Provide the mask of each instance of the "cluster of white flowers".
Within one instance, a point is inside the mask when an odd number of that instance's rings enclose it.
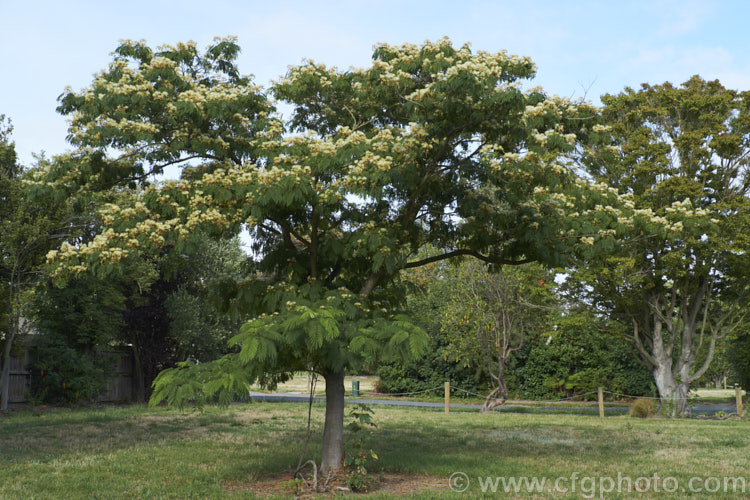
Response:
[[[284,133],[284,128],[283,124],[278,120],[272,120],[264,129],[257,134],[258,139],[265,139],[269,140],[275,138],[279,136]]]
[[[196,87],[200,92],[204,94],[204,100],[208,102],[222,102],[224,101],[231,102],[246,95],[255,94],[261,90],[260,86],[250,84],[242,85],[233,85],[223,84],[208,88],[199,85]]]
[[[99,256],[99,260],[103,262],[115,263],[120,261],[128,255],[128,250],[116,247],[113,247],[102,250]]]
[[[335,143],[330,140],[324,140],[311,140],[309,144],[309,150],[312,156],[316,155],[333,157],[336,153],[337,149]]]
[[[548,111],[549,107],[549,103],[545,100],[540,102],[533,106],[527,105],[523,114],[524,118],[534,118],[542,116]]]
[[[620,213],[620,211],[613,207],[609,205],[603,206],[599,204],[598,203],[595,207],[594,211],[599,212],[604,212],[610,215],[618,216]]]
[[[423,100],[425,96],[429,96],[432,90],[434,83],[428,83],[425,87],[419,88],[414,91],[406,96],[406,100],[413,101],[419,102]]]
[[[632,219],[627,217],[622,217],[622,216],[617,218],[617,223],[623,225],[627,227],[633,227],[634,223]]]
[[[551,170],[554,174],[559,175],[563,175],[567,173],[567,169],[564,166],[557,163],[553,163],[552,165],[551,163]]]
[[[383,171],[387,171],[391,169],[393,165],[393,158],[390,156],[381,156],[376,154],[371,151],[367,151],[364,156],[363,156],[352,164],[349,169],[349,173],[356,175],[365,174],[371,167],[375,167],[378,170]]]
[[[312,171],[311,166],[294,164],[289,168],[282,169],[275,165],[268,169],[258,170],[255,174],[251,174],[260,183],[266,186],[271,186],[275,184],[280,180],[291,176],[298,178],[301,176],[310,176]],[[286,158],[280,161],[288,160],[290,159]]]
[[[649,208],[645,209],[634,209],[633,211],[633,215],[648,218],[650,218],[654,216],[654,212]]]
[[[535,141],[541,145],[545,145],[549,136],[547,133],[543,134],[537,132],[532,134]]]
[[[205,92],[202,92],[197,89],[189,89],[180,93],[178,102],[189,102],[200,108],[204,103],[206,99]]]
[[[550,199],[563,203],[567,203],[567,198],[565,194],[561,193],[554,193],[550,195]],[[535,193],[536,195],[536,191],[535,189]]]
[[[150,67],[154,69],[174,69],[177,65],[175,61],[169,58],[162,56],[156,56],[151,59],[150,63],[145,65],[146,69]]]
[[[189,230],[193,230],[202,224],[212,225],[222,227],[226,227],[228,223],[227,217],[214,208],[211,208],[205,211],[191,211],[185,224],[185,228]],[[180,232],[181,236],[183,234],[181,230]]]
[[[230,190],[235,184],[239,183],[241,184],[243,179],[247,179],[251,176],[250,172],[241,172],[238,168],[233,167],[226,169],[218,169],[212,173],[208,173],[203,175],[200,180],[200,185],[205,186],[219,186]],[[202,191],[199,193],[196,190],[196,194],[202,194]],[[204,203],[209,200],[204,198]]]

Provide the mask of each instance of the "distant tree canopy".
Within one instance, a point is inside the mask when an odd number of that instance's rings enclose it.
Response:
[[[524,320],[524,343],[507,360],[504,375],[510,397],[526,399],[549,400],[562,397],[596,398],[597,386],[620,394],[652,396],[655,389],[652,375],[633,355],[632,348],[623,336],[623,326],[617,322],[581,310],[580,304],[571,303],[560,292],[553,278],[554,272],[542,270],[536,263],[502,270],[510,277],[508,289],[515,289],[514,282],[521,286],[520,301],[510,302],[514,306],[526,301],[531,317],[519,313],[515,320]],[[493,311],[502,311],[502,303],[477,301],[467,290],[473,286],[482,291],[486,283],[491,291],[503,277],[472,261],[465,261],[452,266],[441,263],[410,271],[405,278],[415,285],[408,298],[408,314],[426,330],[430,337],[430,350],[425,356],[415,361],[379,364],[377,371],[379,376],[378,387],[388,393],[418,392],[437,388],[442,395],[442,383],[448,379],[459,391],[455,394],[460,397],[465,389],[476,394],[486,394],[498,386],[488,372],[488,359],[495,361],[501,339],[495,337]],[[512,331],[511,339],[519,345],[520,332]],[[496,340],[489,345],[494,348],[487,352],[487,340]],[[523,277],[518,282],[512,277]],[[498,371],[496,365],[489,368]]]
[[[750,93],[725,89],[718,81],[705,81],[696,76],[679,86],[668,83],[653,86],[644,84],[639,90],[628,89],[617,95],[604,95],[602,114],[610,140],[606,146],[588,150],[581,163],[596,180],[631,196],[636,213],[651,213],[653,220],[667,224],[668,230],[663,236],[633,230],[618,247],[599,260],[583,263],[577,276],[580,285],[578,298],[594,305],[598,311],[630,327],[632,341],[643,363],[651,370],[664,405],[675,415],[683,412],[689,387],[709,369],[719,340],[743,322],[749,297],[750,247],[750,174]],[[701,349],[705,349],[700,367],[695,364]]]
[[[557,306],[554,295],[553,285],[554,274],[535,264],[529,264],[492,270],[481,263],[469,261],[442,277],[451,282],[449,298],[441,309],[443,331],[448,341],[446,353],[449,360],[459,362],[466,367],[474,365],[483,366],[492,381],[493,388],[481,409],[486,412],[509,398],[506,376],[506,370],[519,350],[532,339],[530,333],[537,333],[544,330]]]
[[[2,371],[0,375],[0,411],[8,410],[10,379],[10,357],[14,348],[29,330],[34,291],[37,285],[44,277],[43,271],[45,256],[50,249],[57,247],[62,239],[74,235],[78,230],[72,220],[70,207],[66,201],[47,197],[32,197],[29,183],[32,172],[25,169],[18,163],[14,144],[11,139],[12,127],[4,115],[0,115],[0,228],[0,321],[0,346],[2,350]],[[38,159],[41,165],[47,164],[44,159]]]

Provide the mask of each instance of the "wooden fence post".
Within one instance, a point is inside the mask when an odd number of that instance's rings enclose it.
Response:
[[[599,414],[600,418],[604,418],[604,406],[603,393],[603,389],[602,387],[598,387],[598,400]]]
[[[736,399],[736,403],[737,413],[740,416],[744,415],[743,414],[742,390],[739,385],[739,384],[735,384]]]
[[[444,388],[445,404],[445,413],[449,413],[450,411],[450,382],[446,380]]]

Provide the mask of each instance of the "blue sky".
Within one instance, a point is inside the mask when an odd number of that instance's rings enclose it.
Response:
[[[145,39],[152,45],[194,40],[203,47],[216,36],[236,35],[243,50],[238,63],[242,72],[254,74],[261,85],[284,74],[288,66],[307,58],[344,68],[367,66],[374,42],[415,43],[447,36],[458,46],[470,41],[474,50],[501,51],[530,56],[538,66],[538,76],[529,86],[542,85],[549,93],[586,98],[598,104],[598,96],[642,83],[683,82],[695,73],[710,79],[718,78],[729,88],[750,90],[750,38],[745,28],[750,17],[750,2],[742,1],[529,1],[348,1],[343,2],[303,1],[297,2],[213,1],[30,1],[0,0],[0,112],[14,120],[16,146],[23,163],[31,163],[31,152],[62,153],[65,149],[66,120],[55,112],[56,100],[67,84],[78,90],[91,82],[93,73],[105,67],[120,39]]]

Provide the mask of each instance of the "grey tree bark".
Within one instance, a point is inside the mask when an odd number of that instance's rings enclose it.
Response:
[[[701,377],[708,369],[714,357],[717,340],[729,330],[735,327],[737,323],[731,324],[738,308],[732,307],[712,320],[709,313],[710,295],[707,284],[686,299],[678,300],[678,294],[673,292],[668,296],[655,296],[650,300],[648,309],[643,311],[644,319],[642,325],[633,317],[634,335],[634,343],[643,361],[653,374],[655,384],[659,393],[663,412],[669,416],[679,416],[686,410],[690,385]],[[706,359],[699,368],[695,370],[696,355],[706,339],[708,343]]]
[[[327,474],[341,469],[343,460],[343,431],[344,407],[345,403],[344,372],[343,370],[336,372],[323,373],[326,385],[326,407],[321,468],[322,474]]]

